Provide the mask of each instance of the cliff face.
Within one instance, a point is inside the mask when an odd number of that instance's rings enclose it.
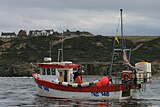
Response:
[[[53,61],[57,61],[57,53],[59,48],[61,48],[61,44],[63,41],[64,45],[64,60],[72,61],[76,63],[87,63],[87,64],[95,62],[109,62],[111,61],[112,47],[114,38],[113,37],[101,36],[92,36],[88,37],[84,36],[77,35],[79,36],[73,35],[75,36],[67,36],[62,39],[58,36],[52,36],[44,37],[46,36],[34,37],[29,37],[21,39],[17,38],[7,39],[0,39],[0,76],[30,76],[31,74],[31,67],[30,63],[42,62],[44,57],[50,56],[50,52],[51,52],[52,57]],[[139,61],[147,61],[152,62],[152,66],[153,72],[160,72],[160,55],[159,57],[160,49],[160,37],[158,37],[153,39],[145,41],[145,40],[139,42],[134,42],[130,39],[126,40],[127,47],[132,49],[132,58],[131,58],[133,63]],[[99,65],[94,65],[89,69],[95,70],[99,70]],[[96,74],[97,72],[91,72],[87,73],[85,74]],[[51,47],[51,51],[50,50],[50,46]]]

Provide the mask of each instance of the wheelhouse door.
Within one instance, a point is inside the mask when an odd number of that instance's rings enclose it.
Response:
[[[68,70],[58,70],[59,74],[58,80],[61,82],[68,82]]]
[[[64,70],[60,70],[58,71],[59,73],[58,81],[63,82],[64,82],[64,73],[65,75]]]

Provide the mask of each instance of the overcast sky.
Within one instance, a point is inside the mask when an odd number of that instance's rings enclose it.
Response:
[[[68,29],[72,31],[80,30],[81,31],[88,31],[96,35],[98,34],[105,35],[115,35],[119,24],[120,13],[119,9],[122,8],[123,10],[124,31],[124,35],[160,35],[160,0],[0,0],[0,32],[8,32],[15,31],[17,34],[19,30],[23,29],[27,31],[31,30],[42,29],[53,29],[56,31],[61,32],[64,30]],[[120,34],[120,32],[117,33]]]

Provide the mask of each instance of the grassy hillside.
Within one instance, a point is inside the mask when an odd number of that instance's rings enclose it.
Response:
[[[157,59],[157,60],[160,59],[160,36],[159,38],[151,40],[147,42],[141,43],[142,44],[137,50],[133,51],[133,53],[137,60],[144,60],[153,61]]]
[[[125,40],[126,39],[130,40],[135,43],[140,42],[145,42],[158,38],[158,36],[125,36]]]
[[[46,57],[50,55],[50,45],[51,47],[51,53],[53,61],[57,61],[57,55],[58,49],[62,47],[61,46],[63,40],[64,40],[63,45],[64,43],[64,60],[72,61],[76,63],[83,63],[104,62],[110,62],[111,60],[112,49],[114,37],[94,36],[87,37],[83,36],[72,36],[66,37],[62,40],[61,37],[57,36],[52,36],[44,37],[46,36],[41,36],[39,37],[30,37],[23,39],[16,38],[9,40],[5,41],[4,39],[0,41],[0,76],[6,76],[10,75],[10,74],[15,76],[22,75],[30,75],[30,68],[31,70],[30,64],[31,62],[35,63],[36,62],[42,62],[44,57]],[[143,61],[143,60],[153,62],[157,61],[158,62],[154,64],[157,66],[160,66],[155,64],[159,63],[160,57],[159,55],[160,51],[160,37],[155,37],[141,38],[144,40],[140,40],[140,37],[137,37],[138,39],[135,37],[127,37],[126,43],[128,48],[132,48],[132,62]],[[160,68],[160,67],[157,67],[157,69]],[[116,44],[117,46],[120,44]]]

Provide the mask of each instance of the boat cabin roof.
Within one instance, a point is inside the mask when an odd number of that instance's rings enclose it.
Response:
[[[79,64],[73,64],[69,62],[62,62],[64,63],[60,62],[51,62],[49,63],[38,63],[37,66],[39,68],[70,68],[68,69],[73,68],[78,68],[79,66]]]

